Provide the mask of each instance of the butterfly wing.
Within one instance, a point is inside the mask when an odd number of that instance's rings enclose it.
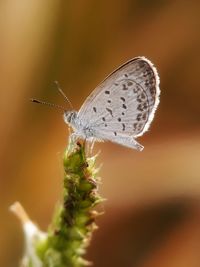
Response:
[[[159,87],[159,79],[157,71],[150,61],[143,57],[138,57],[129,61],[117,69],[106,78],[88,97],[78,113],[79,120],[84,121],[84,124],[93,130],[95,137],[110,140],[116,142],[118,137],[116,136],[136,138],[148,130],[150,124],[153,119],[155,111],[159,103],[159,96],[160,92]]]

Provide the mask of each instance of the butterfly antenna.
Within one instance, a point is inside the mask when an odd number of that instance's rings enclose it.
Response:
[[[61,88],[58,82],[59,81],[54,81],[56,85],[58,90],[64,98],[67,103],[69,104],[72,109],[73,109],[72,103],[70,101]]]
[[[59,105],[43,101],[42,101],[35,99],[31,98],[30,100],[31,102],[40,104],[47,105],[54,108],[61,110],[65,112],[67,110],[65,108]]]

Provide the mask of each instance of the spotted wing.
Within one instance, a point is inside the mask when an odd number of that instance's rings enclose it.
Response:
[[[143,57],[138,57],[129,61],[117,69],[106,78],[88,97],[82,106],[78,114],[81,121],[94,132],[95,137],[114,141],[113,139],[118,138],[115,136],[125,136],[138,137],[148,130],[150,124],[153,119],[155,111],[159,103],[159,96],[160,92],[159,87],[159,78],[156,69],[150,61]]]

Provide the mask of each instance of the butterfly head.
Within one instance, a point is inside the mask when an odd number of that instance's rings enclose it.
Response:
[[[70,124],[72,124],[73,125],[75,120],[77,116],[77,112],[72,110],[73,111],[64,111],[64,116],[63,114],[65,123]]]

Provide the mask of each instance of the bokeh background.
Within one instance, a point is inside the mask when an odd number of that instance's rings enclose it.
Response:
[[[58,93],[52,81],[58,80],[75,108],[79,109],[84,100],[100,81],[115,68],[129,59],[142,54],[151,60],[157,68],[161,78],[161,101],[149,132],[137,140],[146,147],[142,153],[109,143],[95,145],[95,151],[101,150],[98,162],[104,164],[99,174],[102,178],[101,193],[107,200],[102,208],[106,212],[97,222],[100,227],[96,232],[86,258],[93,261],[95,267],[121,266],[140,267],[198,267],[200,263],[200,136],[200,15],[200,2],[196,0],[189,1],[183,0],[104,0],[98,1],[88,0],[84,1],[62,0],[31,0],[27,1],[1,0],[0,6],[0,129],[0,266],[17,266],[23,251],[23,239],[21,227],[17,219],[8,211],[8,207],[16,200],[20,201],[29,213],[30,217],[40,225],[41,229],[45,230],[50,222],[55,204],[61,197],[62,185],[62,154],[67,143],[68,131],[60,114],[50,108],[30,103],[29,98],[34,97],[59,104],[65,104],[63,99]]]

